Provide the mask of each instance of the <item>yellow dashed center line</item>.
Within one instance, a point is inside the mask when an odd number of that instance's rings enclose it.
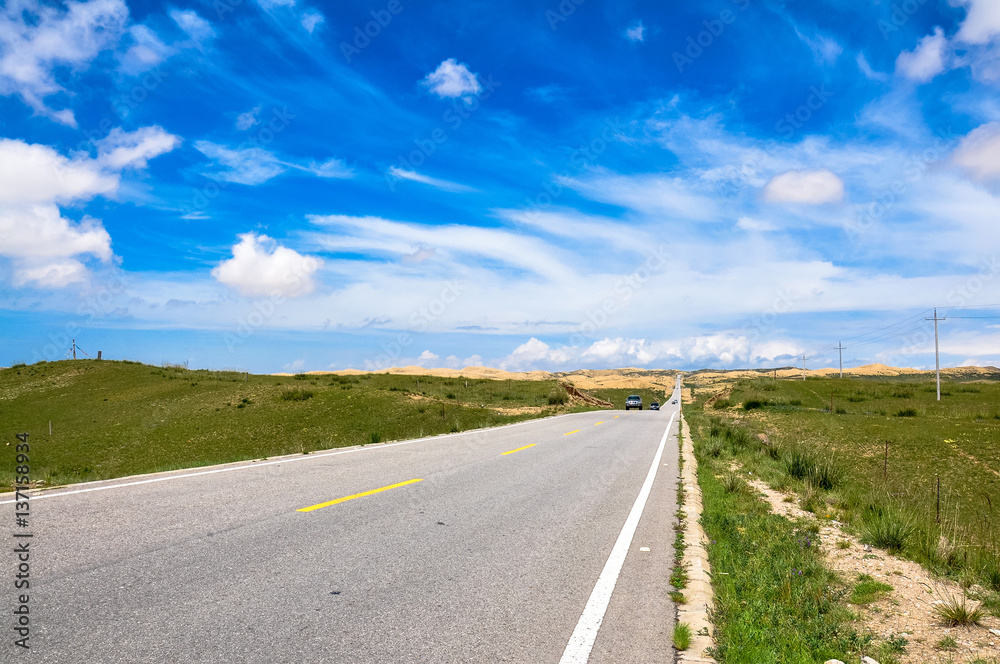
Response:
[[[617,419],[621,416],[619,415],[617,415],[613,417],[613,419]]]
[[[594,423],[594,426],[596,426],[600,425],[604,423],[603,421],[599,421],[599,422]]]
[[[423,481],[422,479],[413,479],[406,481],[376,489],[347,496],[330,501],[299,509],[296,511],[303,512],[309,512],[337,504],[396,488]]]
[[[535,446],[537,444],[530,444],[519,448],[502,453],[502,455],[508,455],[513,454],[517,452],[525,450]]]
[[[579,432],[581,430],[573,430],[575,431],[568,432],[563,435],[565,436],[572,435]]]

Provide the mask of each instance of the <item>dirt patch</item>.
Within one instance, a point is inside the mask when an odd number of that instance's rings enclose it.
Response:
[[[609,408],[614,408],[614,404],[604,400],[600,399],[581,391],[568,382],[562,382],[561,385],[567,392],[572,400],[591,405]]]
[[[892,586],[893,590],[871,604],[853,607],[859,617],[859,632],[869,631],[884,639],[903,636],[907,641],[906,652],[897,656],[905,664],[963,662],[1000,657],[1000,619],[986,615],[981,626],[949,627],[943,624],[934,612],[934,605],[950,598],[962,598],[962,588],[956,583],[935,578],[917,563],[899,558],[884,551],[863,545],[854,537],[844,532],[836,521],[821,519],[799,507],[797,496],[773,490],[761,481],[752,479],[748,482],[765,497],[775,513],[789,518],[815,520],[820,524],[819,545],[828,565],[849,584],[856,583],[860,574],[867,574],[875,580]],[[950,636],[957,644],[954,650],[943,651],[937,648],[937,643]],[[974,585],[969,592],[973,595],[983,590]]]

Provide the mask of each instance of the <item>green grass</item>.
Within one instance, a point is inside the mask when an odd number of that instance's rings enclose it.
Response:
[[[687,650],[690,646],[692,635],[690,625],[683,623],[677,623],[674,628],[673,635],[673,642],[676,649],[680,651]]]
[[[779,663],[809,663],[837,658],[849,662],[859,640],[850,624],[851,614],[842,601],[848,591],[824,565],[815,543],[815,529],[772,514],[766,503],[749,491],[729,490],[726,477],[727,460],[702,454],[704,442],[726,437],[734,450],[756,450],[754,438],[719,428],[713,432],[709,418],[695,411],[686,415],[694,435],[704,507],[701,521],[707,535],[716,596],[713,616],[715,641],[714,658],[726,664],[770,662]]]
[[[550,396],[564,390],[554,381],[517,381],[369,374],[354,376],[264,376],[222,371],[193,371],[178,367],[157,367],[130,362],[81,360],[23,365],[0,370],[0,417],[6,442],[13,442],[15,433],[30,433],[32,478],[48,485],[112,478],[121,476],[417,437],[505,424],[556,413],[590,409],[564,403],[550,404]],[[14,479],[12,463],[0,464],[0,491],[10,488]]]
[[[961,598],[950,596],[933,605],[934,611],[944,624],[951,626],[978,625],[984,616],[981,605],[971,605],[963,593]]]
[[[1000,418],[994,417],[1000,403],[1000,382],[995,374],[982,374],[973,383],[945,380],[942,401],[937,402],[934,382],[921,375],[892,378],[812,378],[808,380],[734,379],[730,400],[737,404],[758,401],[763,405],[752,410],[697,408],[722,386],[697,390],[701,400],[685,412],[701,416],[709,458],[733,459],[765,481],[799,491],[807,508],[819,516],[835,518],[867,542],[921,563],[935,573],[958,580],[969,577],[995,592],[1000,591]],[[758,432],[768,435],[770,446],[755,443]],[[846,405],[847,414],[831,414],[831,397],[833,412]]]
[[[869,604],[879,599],[887,593],[893,590],[893,586],[874,580],[870,575],[862,574],[852,590],[849,601],[854,604],[861,605]]]

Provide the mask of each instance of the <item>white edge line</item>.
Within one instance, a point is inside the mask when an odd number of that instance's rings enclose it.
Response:
[[[577,414],[578,413],[568,413],[562,415],[514,423],[498,427],[427,437],[372,446],[363,446],[355,449],[297,455],[293,457],[264,462],[236,462],[244,465],[194,472],[109,485],[48,493],[36,494],[32,491],[29,495],[31,500],[59,497],[82,493],[114,489],[193,477],[295,462],[361,452],[371,452],[387,448],[469,435],[486,431],[490,431],[553,420]],[[0,505],[15,503],[16,499],[0,501]],[[115,480],[99,480],[105,482]]]
[[[588,660],[637,527],[647,502],[668,435],[676,414],[676,410],[672,415],[660,442],[644,483],[592,592],[576,627],[568,642],[559,664],[586,664]]]

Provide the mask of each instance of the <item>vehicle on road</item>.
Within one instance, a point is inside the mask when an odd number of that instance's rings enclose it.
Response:
[[[658,402],[652,402],[649,407],[650,410],[659,410],[660,406]]]
[[[677,404],[678,402],[678,400],[677,399],[673,399],[672,404]]]
[[[635,408],[642,410],[642,400],[640,396],[636,395],[631,395],[626,398],[625,407],[626,411]]]

